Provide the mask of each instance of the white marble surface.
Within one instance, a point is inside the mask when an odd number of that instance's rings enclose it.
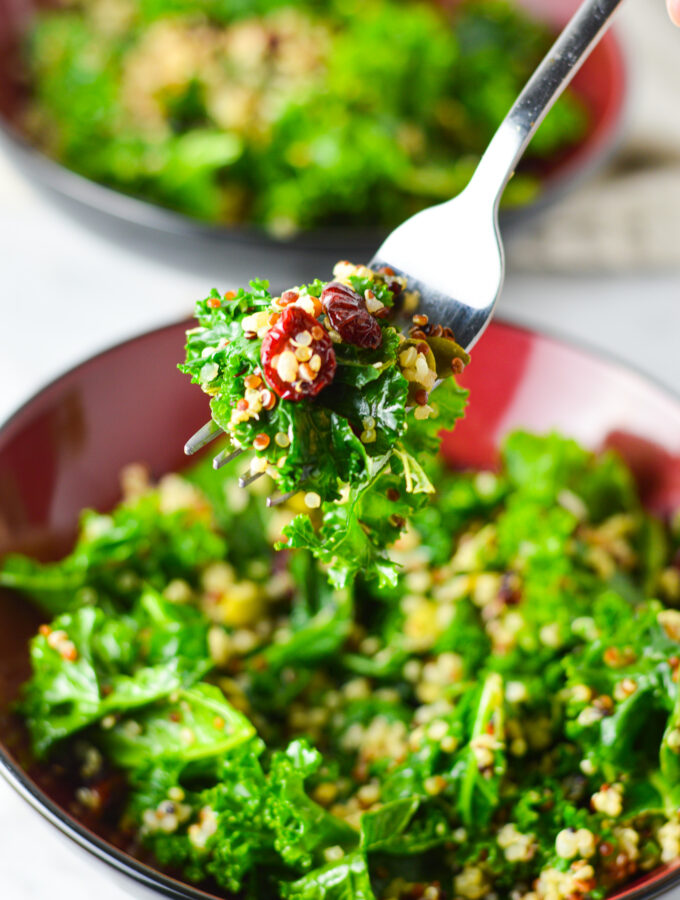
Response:
[[[66,215],[42,194],[25,184],[0,152],[0,242],[2,265],[0,296],[0,419],[62,370],[102,348],[136,332],[189,313],[193,299],[214,284],[225,289],[263,268],[256,255],[241,250],[229,256],[175,240],[159,241],[134,233],[113,242],[90,223]],[[632,359],[637,366],[680,391],[680,273],[604,278],[517,275],[511,271],[499,310],[502,316],[562,333]],[[121,900],[126,894],[109,876],[104,865],[87,866],[0,779],[0,899],[13,900]],[[304,276],[305,264],[291,260],[276,266],[290,270],[293,282]]]

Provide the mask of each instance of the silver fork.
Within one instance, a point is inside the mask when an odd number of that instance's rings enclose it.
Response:
[[[429,322],[450,328],[459,344],[469,351],[484,332],[492,316],[503,285],[505,271],[504,254],[498,221],[499,203],[505,188],[530,141],[546,115],[609,26],[612,16],[623,0],[584,0],[507,114],[491,141],[467,187],[454,199],[415,214],[388,236],[370,263],[370,267],[387,266],[408,279],[408,289],[420,292],[418,312],[427,315]],[[192,455],[223,432],[211,420],[187,441],[184,452]],[[243,449],[223,450],[213,460],[214,467],[219,468],[242,453]],[[244,488],[260,475],[247,473],[238,482]],[[268,499],[268,505],[277,505],[291,495]],[[397,322],[406,332],[411,322]]]

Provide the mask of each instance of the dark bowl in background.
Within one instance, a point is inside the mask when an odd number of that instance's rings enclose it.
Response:
[[[291,252],[312,253],[335,253],[334,259],[353,253],[362,258],[370,258],[385,236],[385,231],[369,228],[328,228],[302,232],[289,240],[279,240],[258,227],[210,224],[104,186],[75,173],[49,158],[33,145],[20,127],[20,114],[28,95],[28,81],[21,58],[21,39],[37,9],[58,5],[52,0],[0,0],[0,137],[16,163],[30,180],[73,202],[66,207],[68,211],[83,214],[92,209],[118,220],[163,234],[214,238],[221,244],[260,246],[271,254]],[[543,188],[535,202],[525,207],[504,212],[501,217],[506,228],[557,199],[580,177],[591,173],[609,157],[619,137],[626,96],[626,69],[621,47],[611,31],[595,49],[573,82],[573,89],[584,102],[591,116],[587,135],[574,147],[533,168],[542,180]],[[517,0],[534,14],[559,29],[578,5],[578,0]],[[106,227],[106,223],[95,223],[95,227]]]
[[[80,365],[35,395],[0,430],[0,553],[19,550],[47,560],[65,553],[74,537],[79,511],[86,506],[109,510],[119,499],[118,475],[123,466],[134,461],[146,462],[156,477],[187,464],[182,449],[185,439],[206,419],[206,398],[174,367],[183,350],[185,323],[177,323],[118,345]],[[645,504],[662,514],[680,506],[680,400],[624,366],[548,337],[505,324],[493,323],[475,349],[474,362],[461,379],[473,396],[467,417],[444,441],[445,457],[455,466],[489,467],[495,465],[499,443],[508,431],[519,426],[541,432],[556,428],[593,448],[616,447],[634,470]],[[27,643],[40,621],[28,601],[9,591],[0,592],[0,771],[30,804],[68,838],[71,846],[89,851],[91,863],[101,861],[138,897],[170,897],[176,900],[208,900],[215,896],[170,878],[131,856],[96,824],[76,821],[69,813],[69,787],[30,761],[22,728],[10,708],[28,671]],[[616,897],[639,900],[663,893],[680,883],[680,864],[649,873]]]

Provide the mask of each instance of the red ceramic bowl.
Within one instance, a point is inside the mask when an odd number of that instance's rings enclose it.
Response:
[[[27,95],[27,79],[21,63],[20,44],[36,9],[58,5],[58,0],[0,0],[0,134],[6,147],[31,180],[44,184],[58,194],[76,202],[75,210],[86,207],[119,219],[165,233],[210,235],[229,241],[267,245],[272,253],[282,243],[256,227],[212,225],[119,192],[89,180],[56,163],[34,148],[22,133],[19,120]],[[626,96],[626,72],[622,51],[614,35],[610,31],[595,49],[573,82],[573,89],[583,101],[589,113],[590,124],[584,139],[574,147],[540,164],[532,163],[531,170],[540,177],[543,187],[538,199],[529,206],[503,213],[504,226],[508,227],[532,211],[543,207],[562,195],[577,178],[595,170],[612,152],[620,131]],[[339,248],[341,253],[370,257],[386,235],[382,232],[367,228],[330,228],[304,232],[284,243],[284,249],[292,246],[301,250],[329,251]],[[537,18],[545,21],[558,32],[579,4],[581,0],[516,0]],[[434,0],[449,3],[457,0]],[[106,225],[105,220],[94,224]]]
[[[49,559],[65,551],[73,537],[79,511],[86,505],[106,510],[118,500],[118,471],[130,461],[146,461],[155,476],[184,466],[183,442],[206,418],[206,399],[174,366],[182,353],[185,324],[178,323],[128,341],[78,366],[30,400],[0,431],[0,553],[17,549]],[[488,467],[495,464],[499,442],[510,429],[522,427],[542,432],[555,428],[593,448],[615,446],[632,466],[647,504],[662,512],[680,506],[680,401],[624,366],[544,336],[494,322],[475,350],[474,362],[463,378],[472,395],[468,416],[444,442],[446,457],[456,466]],[[20,727],[9,708],[28,672],[27,641],[39,621],[27,601],[7,592],[0,594],[0,771],[31,805],[73,841],[111,867],[137,896],[203,900],[213,896],[161,874],[115,847],[112,835],[94,831],[69,816],[67,789],[30,765]],[[647,899],[680,883],[680,868],[670,867],[649,874],[617,896]]]

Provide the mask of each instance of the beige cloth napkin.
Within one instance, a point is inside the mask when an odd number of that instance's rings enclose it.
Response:
[[[669,23],[663,0],[628,0],[619,14],[617,26],[629,64],[629,98],[622,140],[614,158],[603,173],[583,183],[508,238],[508,257],[513,268],[537,271],[575,271],[597,272],[680,268],[680,31]]]

